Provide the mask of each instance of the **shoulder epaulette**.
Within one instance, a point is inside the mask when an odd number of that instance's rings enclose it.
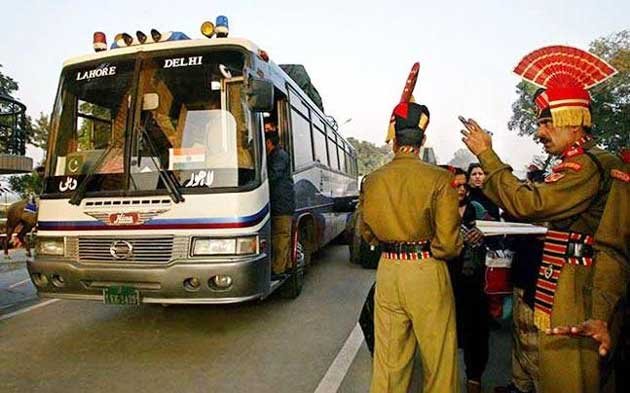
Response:
[[[567,161],[553,167],[552,170],[554,172],[558,172],[570,169],[577,172],[581,170],[582,169],[582,165],[576,162]]]
[[[553,183],[558,181],[566,176],[564,173],[556,172],[553,173],[545,177],[544,182],[547,183]]]
[[[612,169],[610,172],[610,176],[615,179],[628,183],[630,182],[630,173],[628,173],[618,169]]]

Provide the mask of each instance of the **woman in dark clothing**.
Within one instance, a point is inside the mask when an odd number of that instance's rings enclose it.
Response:
[[[454,184],[457,188],[459,200],[459,210],[462,217],[462,231],[464,235],[465,245],[460,256],[449,265],[455,297],[458,338],[459,345],[463,349],[467,380],[467,393],[481,392],[481,377],[486,367],[488,359],[489,333],[487,297],[484,292],[484,266],[485,250],[483,246],[483,235],[475,226],[475,220],[483,218],[488,215],[481,204],[470,200],[468,183],[465,172],[459,168],[455,168],[455,179]]]
[[[482,188],[485,181],[485,173],[479,163],[471,163],[469,166],[466,174],[470,188],[470,200],[480,203],[491,217],[492,220],[498,221],[500,218],[499,210],[498,206],[491,201],[482,191]]]
[[[483,206],[487,213],[483,220],[500,221],[501,217],[499,207],[488,198],[482,191],[483,184],[484,184],[486,175],[479,163],[473,163],[469,165],[467,172],[468,185],[470,186],[470,200],[478,203]],[[498,329],[500,326],[496,319],[500,318],[503,312],[504,295],[490,295],[488,298],[488,308],[489,314],[492,318],[490,322],[493,329]],[[485,240],[484,244],[488,250],[502,250],[506,248],[505,240],[500,237],[492,237]]]

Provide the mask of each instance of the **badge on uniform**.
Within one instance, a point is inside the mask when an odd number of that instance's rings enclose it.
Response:
[[[549,175],[544,179],[545,183],[553,183],[558,181],[567,175],[565,173],[557,172],[556,172]]]
[[[574,162],[564,162],[552,168],[553,172],[559,172],[568,169],[570,169],[577,172],[581,170],[582,168],[581,164]]]
[[[610,173],[611,177],[615,178],[615,179],[628,183],[630,182],[630,174],[620,170],[616,169],[612,169]]]

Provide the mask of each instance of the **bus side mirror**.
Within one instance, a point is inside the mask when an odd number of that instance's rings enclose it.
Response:
[[[248,104],[254,112],[272,112],[274,105],[274,88],[272,82],[264,79],[250,78],[247,87],[246,92]]]
[[[159,105],[159,95],[156,93],[146,93],[143,95],[142,102],[142,110],[145,111],[149,111],[157,109]]]

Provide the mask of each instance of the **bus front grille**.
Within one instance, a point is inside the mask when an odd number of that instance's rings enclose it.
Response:
[[[108,261],[126,263],[167,263],[174,258],[180,257],[186,244],[185,239],[177,238],[177,239],[172,236],[156,236],[148,237],[78,237],[78,259],[82,262],[104,262]]]

